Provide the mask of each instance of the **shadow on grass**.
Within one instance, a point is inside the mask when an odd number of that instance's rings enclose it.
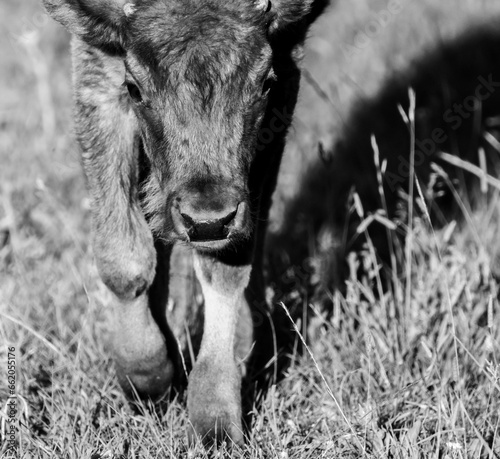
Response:
[[[360,101],[352,110],[336,143],[326,152],[322,152],[303,178],[298,196],[287,205],[282,229],[268,238],[269,276],[275,291],[275,301],[285,301],[296,319],[303,314],[302,305],[311,299],[320,297],[330,304],[325,293],[343,289],[349,272],[346,259],[348,253],[361,250],[369,235],[381,264],[389,271],[391,249],[401,263],[407,218],[411,142],[410,125],[401,112],[409,113],[409,87],[416,93],[415,124],[415,175],[422,190],[433,224],[439,226],[456,217],[458,212],[470,211],[477,201],[479,179],[470,173],[451,165],[439,156],[442,151],[474,164],[479,164],[479,152],[484,149],[487,172],[494,176],[498,169],[500,129],[500,30],[490,25],[467,33],[452,41],[436,43],[435,48],[424,53],[405,70],[394,75],[374,98]],[[389,230],[386,224],[374,221],[360,235],[356,232],[361,222],[385,208],[381,216],[387,216],[396,226]],[[371,138],[372,134],[376,139],[383,171],[383,187],[386,203],[381,199]],[[353,190],[359,196],[363,211],[363,219],[359,214],[360,205],[353,206]],[[422,209],[417,203],[414,210],[418,214]]]

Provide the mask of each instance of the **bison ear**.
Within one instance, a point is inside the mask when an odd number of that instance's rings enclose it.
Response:
[[[133,6],[122,0],[41,0],[44,6],[51,17],[60,23],[71,33],[91,45],[111,54],[120,54],[124,53],[125,38],[124,27],[126,16],[127,6],[129,11]]]
[[[295,24],[301,24],[307,27],[314,22],[316,18],[320,15],[329,3],[329,0],[270,0],[272,3],[271,10],[274,14],[274,19],[271,25],[271,32],[277,32]]]

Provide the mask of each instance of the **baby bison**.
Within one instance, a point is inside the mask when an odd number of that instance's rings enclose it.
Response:
[[[295,106],[300,77],[299,62],[308,28],[325,8],[328,0],[137,0],[135,4],[117,0],[42,0],[47,12],[71,32],[74,71],[75,125],[92,202],[94,252],[101,277],[116,298],[114,350],[118,378],[126,393],[156,400],[164,396],[182,368],[178,364],[178,347],[165,315],[170,279],[175,275],[175,265],[168,261],[177,246],[190,258],[203,295],[203,332],[198,353],[188,380],[187,406],[193,435],[209,442],[226,438],[239,445],[244,442],[242,415],[242,374],[253,375],[257,362],[271,357],[269,313],[265,300],[262,263],[266,222],[286,137]],[[242,339],[250,356],[246,365],[237,363]],[[248,333],[242,331],[244,317],[250,325]]]

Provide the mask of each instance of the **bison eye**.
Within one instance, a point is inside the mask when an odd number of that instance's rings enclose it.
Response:
[[[126,86],[130,97],[134,102],[139,103],[143,101],[142,95],[140,90],[139,89],[135,84],[131,83],[127,83]]]

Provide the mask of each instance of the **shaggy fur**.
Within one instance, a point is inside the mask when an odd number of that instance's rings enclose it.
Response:
[[[181,240],[194,248],[194,263],[205,301],[205,325],[198,359],[188,380],[188,411],[195,435],[212,441],[226,435],[238,444],[243,441],[241,398],[242,367],[237,365],[235,350],[243,347],[234,337],[243,337],[249,352],[253,335],[252,355],[246,365],[246,386],[273,354],[270,315],[265,299],[262,272],[262,253],[266,222],[286,136],[296,102],[300,74],[297,61],[309,26],[325,7],[327,0],[277,0],[266,6],[251,0],[138,0],[125,14],[122,0],[43,0],[48,12],[74,34],[73,48],[76,128],[92,200],[95,255],[102,279],[118,298],[115,355],[119,379],[126,392],[157,398],[166,392],[180,370],[178,350],[165,317],[168,278],[175,268],[169,260],[173,245]],[[220,215],[237,216],[225,240],[195,243],[182,227],[182,219],[189,222],[194,211],[202,222]]]

